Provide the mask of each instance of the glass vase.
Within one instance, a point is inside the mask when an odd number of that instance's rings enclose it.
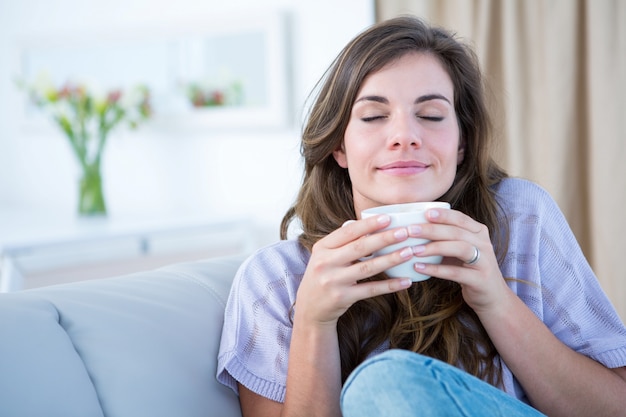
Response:
[[[102,177],[99,163],[84,167],[79,186],[79,201],[78,212],[80,216],[102,216],[106,215],[106,207],[102,184]]]

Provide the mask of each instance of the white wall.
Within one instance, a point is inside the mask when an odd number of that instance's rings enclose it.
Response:
[[[374,0],[230,0],[226,2],[210,0],[106,0],[0,0],[0,208],[35,208],[66,213],[76,212],[78,170],[65,139],[51,123],[48,130],[34,132],[26,130],[17,122],[21,93],[14,87],[16,46],[20,38],[70,32],[77,36],[95,30],[114,31],[138,25],[165,23],[169,25],[184,25],[190,22],[210,22],[215,15],[252,13],[256,10],[282,10],[289,15],[291,27],[290,61],[293,80],[291,93],[293,121],[288,127],[270,130],[186,131],[145,129],[129,133],[120,131],[111,137],[104,158],[105,193],[111,214],[154,212],[165,213],[211,211],[249,215],[263,228],[272,230],[272,236],[277,237],[277,228],[284,212],[293,199],[302,177],[298,143],[304,103],[307,95],[333,58],[348,40],[374,21]]]

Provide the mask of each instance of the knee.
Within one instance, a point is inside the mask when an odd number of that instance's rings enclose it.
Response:
[[[421,375],[426,378],[430,376],[435,377],[432,371],[433,368],[437,368],[438,364],[436,359],[413,352],[399,349],[391,349],[366,360],[355,369],[346,381],[345,388],[348,388],[355,379],[367,379],[371,378],[374,382],[379,378],[389,378],[395,381],[399,381],[405,378],[416,374]]]
[[[435,359],[404,350],[389,350],[365,361],[354,370],[345,383],[341,395],[341,405],[345,415],[376,415],[377,411],[388,410],[392,404],[397,416],[404,415],[400,409],[406,406],[407,415],[411,415],[417,403],[432,396],[436,390],[438,375],[432,368],[436,361]]]
[[[341,393],[341,406],[344,417],[357,416],[361,417],[387,415],[391,413],[396,417],[415,416],[417,411],[420,415],[438,416],[463,415],[541,415],[533,409],[502,391],[471,375],[453,366],[432,358],[408,351],[398,350],[390,350],[367,360],[357,367],[348,378]]]

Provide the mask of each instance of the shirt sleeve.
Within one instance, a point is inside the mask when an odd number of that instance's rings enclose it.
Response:
[[[224,324],[218,357],[217,380],[238,393],[237,383],[240,383],[252,391],[273,401],[284,402],[287,372],[288,354],[292,331],[291,312],[295,299],[296,291],[303,274],[305,263],[301,261],[302,254],[293,242],[283,242],[258,251],[244,262],[238,271],[234,280],[225,311]]]
[[[606,295],[586,259],[568,223],[554,200],[538,186],[526,181],[516,192],[524,207],[513,214],[511,238],[509,263],[517,264],[515,277],[532,282],[513,284],[519,296],[560,340],[574,350],[594,359],[609,368],[626,366],[626,329],[612,304]]]

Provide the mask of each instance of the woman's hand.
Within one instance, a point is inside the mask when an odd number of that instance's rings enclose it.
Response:
[[[415,268],[418,272],[457,282],[461,285],[464,299],[477,313],[496,308],[501,301],[506,299],[504,292],[509,292],[500,270],[489,235],[487,227],[461,212],[456,210],[430,209],[427,213],[428,223],[411,228],[411,236],[432,240],[428,244],[412,247],[414,254],[419,257],[434,255],[441,255],[445,257],[441,265],[416,263]],[[478,253],[478,258],[474,263],[468,264]]]
[[[441,265],[418,265],[417,270],[442,278],[458,282],[462,286],[464,299],[475,311],[501,357],[523,388],[533,406],[550,416],[605,415],[623,415],[626,405],[625,368],[611,370],[590,358],[573,350],[561,342],[541,320],[509,289],[501,275],[489,236],[487,228],[459,211],[432,209],[427,216],[431,223],[421,225],[418,235],[433,241],[421,247],[413,249],[417,256],[437,254],[446,257]],[[480,255],[478,261],[470,265],[466,262],[474,257],[474,247],[478,248]]]
[[[374,233],[390,225],[390,216],[381,215],[365,219],[351,222],[329,234],[314,245],[308,265],[297,295],[296,308],[300,319],[304,318],[318,323],[335,325],[338,318],[353,304],[359,300],[408,288],[411,284],[411,280],[394,278],[382,281],[356,283],[361,280],[370,277],[411,258],[414,254],[409,247],[384,256],[374,257],[359,261],[361,259],[386,246],[406,240],[408,236],[408,228],[397,228],[378,233]]]
[[[336,230],[317,242],[312,249],[309,262],[297,294],[290,349],[285,402],[281,408],[281,415],[313,415],[340,416],[339,399],[341,388],[341,366],[336,326],[338,318],[355,302],[362,299],[400,290],[411,285],[411,280],[393,278],[382,281],[358,282],[413,257],[410,247],[382,256],[359,260],[388,245],[404,241],[408,238],[407,228],[398,228],[377,233],[389,225],[390,218],[384,215],[352,222]]]

